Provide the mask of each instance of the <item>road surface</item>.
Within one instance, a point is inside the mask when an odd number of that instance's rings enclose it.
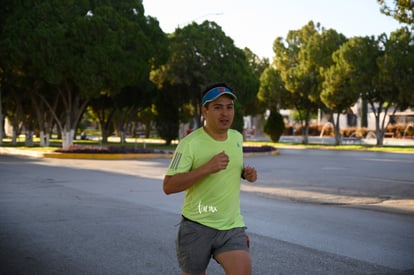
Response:
[[[414,274],[414,213],[411,208],[414,197],[414,155],[283,149],[279,156],[260,156],[246,158],[246,164],[257,166],[259,180],[254,184],[243,183],[242,209],[251,239],[253,274]],[[169,163],[169,159],[137,160],[84,160],[32,158],[0,155],[0,250],[1,274],[181,274],[176,262],[174,243],[183,194],[165,196],[161,189],[163,175]],[[225,274],[213,260],[208,269],[208,274]]]

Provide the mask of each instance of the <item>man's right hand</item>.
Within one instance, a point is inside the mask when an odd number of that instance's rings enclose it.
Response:
[[[229,158],[227,154],[224,151],[214,156],[207,164],[212,174],[220,171],[226,169],[227,166],[229,162]]]

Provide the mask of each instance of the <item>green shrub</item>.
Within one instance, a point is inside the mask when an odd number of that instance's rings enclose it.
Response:
[[[280,138],[284,131],[285,127],[283,116],[280,113],[276,112],[271,112],[264,126],[264,132],[269,135],[270,139],[274,142],[278,142]]]

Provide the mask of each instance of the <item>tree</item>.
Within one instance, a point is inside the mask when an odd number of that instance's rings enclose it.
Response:
[[[413,28],[414,26],[414,2],[411,0],[393,0],[393,4],[392,6],[388,5],[386,0],[377,0],[381,7],[380,8],[381,12],[388,16],[391,16],[399,22],[401,23],[405,23],[409,25]]]
[[[165,95],[167,97],[171,98],[171,93],[175,92],[174,97],[176,105],[170,106],[179,110],[184,110],[183,105],[191,104],[193,107],[193,118],[196,123],[197,127],[201,126],[201,111],[200,107],[201,97],[201,92],[204,87],[215,82],[225,82],[235,90],[239,102],[243,105],[255,99],[259,83],[252,69],[249,65],[244,52],[235,46],[233,40],[224,34],[220,26],[213,22],[205,21],[201,24],[193,23],[181,28],[177,28],[174,33],[170,35],[170,50],[171,56],[167,63],[152,74],[152,80]],[[157,105],[157,111],[160,116],[162,112],[171,112]],[[162,120],[158,123],[163,123]]]
[[[375,129],[378,147],[383,145],[383,137],[387,127],[387,117],[389,113],[404,109],[413,104],[413,75],[414,70],[413,65],[413,38],[408,28],[403,28],[392,33],[389,39],[385,34],[378,37],[356,37],[349,40],[335,55],[335,66],[325,73],[327,78],[325,85],[324,100],[328,104],[337,104],[343,100],[348,100],[354,98],[358,92],[362,99],[368,102],[369,106],[375,117]],[[341,90],[347,92],[350,98],[340,98],[338,94]]]
[[[264,71],[270,66],[268,58],[260,58],[255,54],[248,48],[245,48],[244,51],[245,54],[250,67],[253,71],[257,79],[259,79],[259,84],[260,82],[260,78]],[[253,116],[258,114],[263,115],[265,111],[260,101],[258,103],[257,98],[260,88],[260,83],[255,96],[254,92],[248,96],[252,97],[248,99],[246,103],[242,106],[244,111],[244,115],[251,115]]]
[[[156,108],[156,126],[159,134],[161,138],[165,140],[166,145],[170,145],[172,141],[178,136],[178,132],[180,119],[179,120],[180,113],[179,115],[181,105],[179,99],[176,95],[180,92],[177,86],[164,86],[159,92],[155,102]]]
[[[124,143],[126,138],[126,134],[128,131],[129,125],[136,119],[139,112],[151,106],[154,97],[157,93],[156,89],[153,83],[148,80],[142,82],[141,86],[128,87],[124,87],[121,92],[115,96],[114,101],[114,105],[111,107],[116,111],[114,116],[115,120],[114,126],[115,130],[121,138],[121,143]],[[130,132],[129,134],[135,134]]]
[[[316,88],[312,96],[312,100],[318,104],[322,108],[321,96],[323,89],[322,85],[323,83],[323,71],[330,67],[333,63],[332,54],[341,47],[341,46],[346,40],[345,36],[336,32],[335,30],[329,29],[328,30],[324,30],[320,33],[315,33],[305,47],[304,54],[306,56],[305,61],[311,72],[314,72],[316,80],[315,81]],[[344,110],[336,109],[338,116],[336,122],[332,119],[334,127],[336,145],[340,144],[341,140],[340,133],[339,114]],[[333,109],[329,111],[333,114]],[[320,98],[315,98],[317,96]]]
[[[322,82],[321,69],[330,66],[332,63],[331,55],[345,39],[343,35],[339,35],[334,31],[330,30],[326,31],[317,24],[316,27],[312,21],[299,30],[289,32],[286,41],[281,38],[277,38],[274,43],[273,49],[275,53],[274,65],[281,73],[281,78],[284,83],[286,90],[292,94],[299,113],[304,113],[304,117],[302,121],[304,124],[303,143],[308,144],[308,133],[310,117],[312,113],[316,113],[318,107],[322,106],[320,97]]]
[[[34,78],[45,81],[53,87],[54,97],[61,102],[64,109],[64,117],[54,113],[55,120],[62,134],[63,140],[62,147],[68,147],[72,142],[77,125],[90,99],[97,96],[103,91],[109,91],[114,95],[120,92],[123,87],[137,85],[148,79],[151,68],[164,62],[166,37],[159,27],[158,22],[153,18],[144,16],[144,9],[141,2],[137,2],[133,0],[123,1],[80,1],[82,2],[49,0],[38,3],[34,1],[25,1],[23,6],[16,5],[16,10],[9,18],[5,27],[5,35],[2,40],[1,47],[7,49],[10,54],[10,67],[19,69],[26,74],[32,74]],[[40,90],[34,90],[38,97],[53,111],[52,105]]]
[[[308,136],[309,122],[311,113],[316,111],[318,105],[311,100],[312,89],[315,85],[313,75],[305,72],[304,64],[301,60],[301,52],[310,39],[317,31],[313,22],[310,22],[298,31],[289,31],[285,42],[282,38],[277,38],[274,43],[273,49],[275,53],[274,64],[281,72],[281,76],[287,90],[299,99],[298,111],[304,110],[305,117],[302,121],[304,124],[303,143],[308,144]]]
[[[401,28],[391,33],[385,44],[385,54],[378,59],[379,72],[383,75],[381,79],[394,83],[398,90],[398,99],[400,108],[404,110],[408,107],[413,107],[414,105],[414,37],[408,28]]]
[[[111,125],[113,116],[116,110],[114,107],[114,102],[113,98],[104,91],[102,91],[100,95],[90,100],[88,106],[89,111],[91,112],[93,117],[96,117],[97,121],[98,121],[101,134],[101,139],[102,143],[106,143],[111,132]]]
[[[33,106],[33,118],[37,123],[37,127],[38,135],[40,138],[40,146],[45,147],[49,146],[52,130],[54,123],[54,115],[61,116],[59,110],[63,109],[59,104],[58,98],[54,96],[53,92],[54,88],[50,86],[47,82],[43,81],[38,81],[35,91],[39,92],[30,92],[29,94],[32,106]],[[38,93],[42,95],[43,101],[38,95]]]
[[[371,96],[368,100],[375,114],[376,122],[376,127],[377,145],[383,145],[383,137],[389,122],[386,124],[386,118],[390,111],[393,115],[398,110],[404,110],[410,106],[414,106],[414,98],[413,94],[414,88],[414,38],[411,32],[406,28],[402,28],[392,33],[389,38],[384,34],[379,37],[383,50],[382,54],[377,59],[378,73],[374,79],[375,89]]]
[[[314,47],[319,50],[310,51],[318,53],[313,57],[324,61],[322,62],[319,61],[320,66],[320,71],[323,80],[322,85],[322,89],[320,95],[322,101],[328,109],[330,109],[332,122],[334,126],[335,138],[335,144],[338,145],[341,143],[341,136],[340,131],[339,116],[347,110],[358,100],[359,94],[358,92],[353,92],[353,90],[349,88],[349,83],[347,83],[350,78],[348,68],[340,62],[340,56],[346,48],[343,44],[347,39],[342,35],[333,30],[329,30],[322,33],[320,41],[318,39],[314,45]],[[333,113],[336,113],[336,121],[334,118]]]
[[[362,38],[356,37],[349,40],[338,50],[333,55],[334,64],[323,72],[324,74],[323,90],[321,94],[321,98],[324,104],[336,114],[336,120],[333,120],[335,131],[335,140],[336,144],[340,144],[341,140],[339,133],[339,118],[340,114],[344,113],[357,102],[361,94],[361,88],[366,87],[372,80],[369,78],[370,72],[376,72],[373,61],[375,60],[375,48],[369,47],[372,41],[369,37]],[[359,70],[367,70],[365,73]]]
[[[152,104],[152,99],[156,94],[156,90],[153,84],[148,80],[142,82],[141,86],[129,86],[122,88],[120,93],[114,94],[103,90],[99,96],[90,100],[89,105],[93,114],[97,119],[99,123],[101,132],[102,143],[107,143],[109,135],[115,130],[123,144],[125,141],[129,126],[132,121],[137,119],[138,112],[148,107]]]
[[[154,103],[150,106],[141,110],[137,113],[137,121],[142,124],[143,124],[144,128],[144,133],[143,133],[146,138],[150,138],[151,130],[156,118],[156,111],[155,102],[152,102]]]
[[[260,103],[264,106],[264,110],[268,109],[269,110],[278,112],[283,105],[287,103],[287,101],[282,99],[282,96],[290,93],[285,89],[284,84],[282,80],[280,75],[280,71],[276,70],[273,66],[269,66],[269,67],[265,69],[260,78],[260,86],[259,91],[257,97]]]
[[[335,144],[337,145],[341,144],[340,127],[339,119],[341,114],[346,112],[359,98],[359,92],[352,89],[349,83],[350,79],[349,77],[350,73],[344,70],[340,63],[332,66],[326,70],[324,76],[325,80],[323,83],[323,89],[321,96],[322,101],[332,112],[336,114],[336,120],[332,114],[331,116],[332,122],[334,126],[335,140]]]
[[[4,108],[4,98],[5,92],[3,91],[6,77],[5,76],[6,72],[5,63],[5,57],[8,55],[4,48],[2,48],[2,43],[0,43],[0,145],[2,144],[4,135],[4,124],[6,108]],[[3,0],[1,3],[2,8],[0,10],[0,37],[4,37],[4,30],[9,14],[13,12],[14,5],[13,4],[13,0]]]

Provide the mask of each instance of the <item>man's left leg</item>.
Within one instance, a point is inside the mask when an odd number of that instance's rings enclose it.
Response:
[[[217,254],[215,258],[222,266],[227,275],[251,275],[251,260],[250,253],[245,250],[231,250],[233,251],[228,251]]]

